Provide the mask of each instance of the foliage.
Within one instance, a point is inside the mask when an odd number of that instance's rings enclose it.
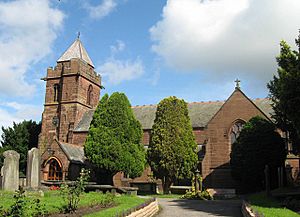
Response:
[[[0,208],[0,212],[1,216],[8,217],[42,217],[46,215],[47,214],[47,210],[45,209],[45,205],[38,199],[31,200],[25,196],[25,192],[23,188],[21,187],[20,186],[18,191],[17,189],[13,197],[14,198],[14,202],[10,207],[10,208],[6,210],[2,207]]]
[[[267,197],[264,191],[260,193],[249,195],[247,198],[252,206],[250,207],[262,214],[266,217],[295,217],[299,216],[299,214],[288,209],[282,206],[282,204],[278,201],[273,198]]]
[[[180,198],[186,199],[190,199],[207,200],[213,200],[213,196],[206,190],[202,190],[202,186],[203,178],[200,176],[198,176],[198,180],[196,180],[196,177],[197,176],[193,175],[192,182],[192,189],[185,192],[187,193]],[[196,190],[195,183],[196,181],[198,182],[200,186],[199,191]]]
[[[26,217],[32,216],[36,209],[36,206],[32,206],[35,200],[39,199],[41,204],[42,208],[44,207],[48,214],[58,213],[62,210],[62,206],[66,204],[65,200],[61,196],[60,192],[56,191],[45,191],[43,196],[37,192],[31,192],[27,191],[26,194],[26,200],[28,205],[26,209]],[[104,194],[97,192],[91,192],[87,193],[83,193],[80,197],[80,201],[78,207],[89,207],[99,205],[102,207],[106,207],[111,205],[114,201],[119,202],[119,198],[120,197],[116,198],[110,194]],[[0,190],[1,204],[3,207],[3,211],[7,211],[14,202],[13,193]],[[123,201],[126,197],[121,196]],[[3,215],[0,214],[0,216],[5,216]]]
[[[172,183],[179,179],[187,178],[191,178],[197,163],[196,144],[190,120],[188,114],[188,110],[186,102],[175,97],[170,97],[164,99],[158,104],[154,124],[152,129],[150,142],[147,155],[148,161],[155,177],[162,179],[164,193],[169,193],[169,188]]]
[[[264,183],[264,171],[265,165],[269,165],[271,173],[271,179],[273,178],[272,184],[277,182],[275,178],[277,171],[277,167],[283,166],[286,155],[283,141],[280,136],[275,130],[275,126],[271,122],[260,117],[254,117],[245,124],[239,136],[236,141],[232,146],[231,158],[230,162],[232,170],[232,174],[233,178],[240,182],[242,192],[248,192],[260,190],[264,188],[263,181]]]
[[[80,201],[80,197],[84,191],[85,189],[86,184],[89,178],[89,171],[84,169],[83,168],[80,174],[80,175],[75,182],[71,185],[64,184],[61,188],[61,192],[62,196],[66,203],[63,207],[64,212],[67,213],[72,213],[76,211],[78,207],[78,205]]]
[[[6,128],[2,127],[2,130],[3,134],[1,135],[2,139],[1,142],[2,148],[0,148],[0,167],[2,166],[3,162],[3,157],[2,153],[7,150],[13,150],[17,151],[20,155],[20,171],[24,174],[25,174],[27,161],[27,154],[30,149],[38,146],[38,137],[41,130],[41,124],[31,120],[29,121],[24,120],[23,122],[17,123],[14,122],[12,127],[8,127]]]
[[[191,187],[193,188],[185,193],[187,194],[184,194],[181,198],[185,199],[189,199],[206,200],[213,200],[213,198],[207,190],[200,191],[196,191],[194,187]]]
[[[299,37],[296,41],[299,51],[293,50],[291,48],[285,41],[281,41],[280,46],[280,54],[277,58],[278,67],[277,71],[278,75],[273,77],[273,79],[267,85],[270,93],[269,95],[272,101],[275,114],[273,116],[276,122],[277,126],[284,131],[289,132],[289,139],[293,144],[293,148],[295,152],[299,152],[300,146],[300,141],[299,137],[300,129],[300,75],[300,32]]]
[[[146,164],[144,147],[141,143],[142,133],[141,125],[135,118],[130,103],[125,94],[116,92],[109,97],[107,94],[103,96],[94,114],[93,119],[88,134],[84,148],[85,154],[90,162],[93,164],[103,172],[109,174],[111,180],[112,182],[112,176],[116,174],[117,172],[122,171],[132,178],[140,176],[144,169],[145,163]]]

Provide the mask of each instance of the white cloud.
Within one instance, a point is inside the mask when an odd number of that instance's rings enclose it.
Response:
[[[21,104],[17,102],[0,102],[0,137],[2,133],[1,126],[5,127],[12,126],[13,122],[19,123],[20,122],[24,120],[31,120],[40,121],[43,108],[43,105],[39,106],[28,104]]]
[[[52,7],[51,6],[50,0],[16,0],[14,1],[10,1],[0,2],[0,94],[8,96],[20,95],[24,96],[33,94],[35,87],[33,83],[28,83],[25,79],[26,73],[30,67],[30,65],[39,61],[51,52],[51,45],[57,36],[56,31],[60,29],[62,26],[64,15],[61,11]]]
[[[285,39],[292,43],[300,26],[300,0],[294,0],[188,0],[168,0],[163,10],[162,19],[153,26],[150,30],[151,37],[154,43],[152,49],[165,60],[167,64],[181,71],[197,71],[206,72],[205,77],[209,77],[210,80],[224,78],[222,75],[242,75],[246,78],[267,80],[271,78],[272,73],[276,72],[276,66],[275,57],[279,51],[279,41]]]
[[[124,50],[126,46],[124,42],[120,40],[116,40],[118,41],[116,43],[118,44],[110,46],[112,56],[113,55],[114,55],[118,53],[123,51]]]
[[[91,18],[100,19],[104,18],[104,17],[109,15],[117,6],[117,4],[116,0],[103,0],[99,5],[95,6],[93,6],[87,3],[86,2],[85,7],[88,11]]]
[[[114,84],[118,84],[124,81],[129,81],[137,78],[141,76],[144,72],[144,68],[142,63],[140,59],[138,57],[135,61],[127,60],[118,60],[113,58],[109,58],[105,63],[98,68],[98,70],[103,77],[107,77],[108,78],[108,82]]]
[[[129,59],[125,60],[121,60],[116,58],[115,56],[120,53],[126,48],[126,44],[122,41],[121,40],[117,40],[115,45],[110,46],[111,54],[109,58],[105,61],[105,63],[98,67],[97,66],[97,70],[102,76],[107,78],[109,83],[116,85],[119,84],[124,81],[128,81],[136,79],[140,77],[144,72],[144,67],[142,62],[138,57],[134,60]]]

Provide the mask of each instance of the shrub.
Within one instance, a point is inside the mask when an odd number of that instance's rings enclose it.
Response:
[[[81,170],[80,177],[71,185],[69,185],[65,184],[61,186],[61,193],[63,198],[66,203],[63,207],[63,211],[66,213],[72,213],[76,211],[77,210],[80,199],[81,194],[84,192],[86,184],[89,178],[89,171],[84,169]]]

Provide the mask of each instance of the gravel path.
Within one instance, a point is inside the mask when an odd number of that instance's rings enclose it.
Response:
[[[222,217],[220,216],[227,217],[243,217],[240,211],[241,205],[241,201],[237,200],[222,200],[208,201],[190,200],[174,199],[158,198],[159,205],[162,207],[162,211],[156,217],[200,217],[215,216]]]

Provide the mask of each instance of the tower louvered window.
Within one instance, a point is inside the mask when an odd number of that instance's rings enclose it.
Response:
[[[87,92],[87,104],[90,105],[91,105],[92,95],[93,88],[92,85],[90,85]]]
[[[60,88],[59,84],[54,84],[54,102],[58,102],[59,100],[59,96]]]

